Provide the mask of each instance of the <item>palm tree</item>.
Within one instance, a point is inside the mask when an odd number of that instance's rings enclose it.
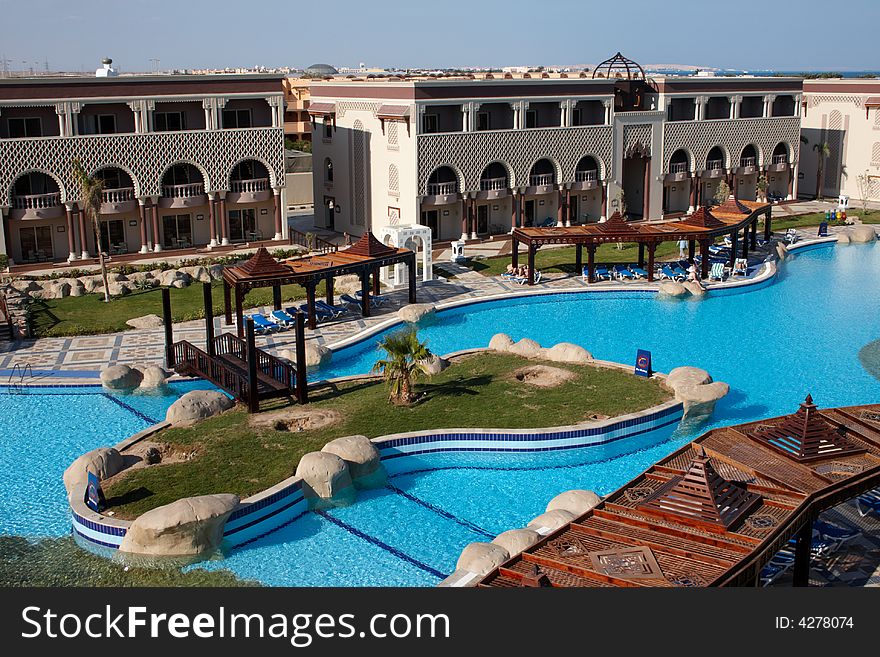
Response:
[[[816,199],[821,198],[824,180],[824,173],[825,161],[831,154],[830,145],[826,142],[821,142],[813,145],[812,149],[817,152],[818,159],[817,172],[816,195]]]
[[[90,218],[96,238],[98,254],[104,289],[104,302],[110,302],[108,275],[102,247],[100,240],[100,230],[99,219],[104,183],[103,179],[90,176],[77,158],[72,161],[72,169],[73,177],[80,189],[80,203],[82,211]]]
[[[416,330],[412,328],[389,334],[378,345],[379,349],[384,350],[386,354],[386,358],[377,361],[373,368],[373,372],[379,372],[389,384],[390,390],[389,400],[393,403],[403,405],[410,405],[414,400],[413,383],[420,373],[424,373],[425,367],[423,363],[432,357],[431,353],[425,343],[419,341]]]

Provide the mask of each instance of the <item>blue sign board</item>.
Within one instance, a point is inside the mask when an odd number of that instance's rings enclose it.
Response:
[[[650,377],[652,373],[651,364],[651,351],[638,349],[634,372],[636,376]]]
[[[95,512],[99,512],[100,488],[100,483],[96,474],[90,471],[88,473],[88,479],[86,501],[87,506]]]

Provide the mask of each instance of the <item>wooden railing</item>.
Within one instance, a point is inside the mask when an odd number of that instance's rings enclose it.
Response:
[[[184,340],[174,343],[175,364],[181,373],[195,374],[211,382],[230,393],[237,399],[247,402],[250,390],[246,374],[232,369],[189,342]]]
[[[296,244],[304,247],[308,249],[324,253],[329,253],[338,251],[338,246],[313,234],[310,237],[306,234],[295,230],[291,228],[289,231],[289,244]]]
[[[266,376],[276,381],[293,392],[296,387],[296,369],[290,364],[260,349],[256,349],[257,369]],[[215,352],[218,356],[225,355],[231,355],[247,363],[247,342],[230,333],[224,333],[214,339]]]

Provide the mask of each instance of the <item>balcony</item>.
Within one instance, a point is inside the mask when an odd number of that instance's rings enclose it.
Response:
[[[458,200],[458,183],[454,181],[453,182],[431,183],[427,184],[427,195],[423,201],[424,205],[444,205],[452,203]]]
[[[13,207],[10,216],[16,219],[51,219],[61,217],[64,213],[64,209],[61,203],[61,197],[60,192],[53,192],[44,194],[18,195],[13,197]]]
[[[538,195],[550,193],[554,191],[554,173],[546,173],[544,174],[533,174],[529,176],[529,186],[526,190],[526,195]]]
[[[162,196],[159,201],[160,207],[167,208],[188,208],[201,206],[207,204],[207,198],[204,191],[204,187],[203,183],[189,183],[177,185],[162,185]]]
[[[575,181],[571,188],[573,190],[584,190],[597,188],[599,186],[598,171],[594,169],[590,170],[580,170],[575,172]]]
[[[236,180],[232,180],[230,186],[230,190],[226,198],[228,202],[241,204],[262,202],[271,198],[272,194],[268,178],[256,178],[258,179]]]
[[[688,162],[679,162],[675,163],[670,163],[669,170],[665,177],[665,182],[678,182],[686,180],[689,176],[688,166]]]
[[[106,189],[102,191],[102,201],[100,211],[101,214],[117,214],[130,212],[135,210],[137,206],[137,202],[134,195],[134,187],[124,187],[126,188]]]
[[[788,154],[780,154],[778,155],[772,155],[771,165],[768,165],[768,172],[778,172],[787,171],[789,166],[788,158]]]
[[[508,181],[507,177],[499,177],[497,178],[482,178],[480,181],[480,191],[477,196],[478,199],[495,199],[507,196],[508,192]]]
[[[706,164],[706,169],[702,177],[711,179],[724,177],[725,173],[723,159],[715,159],[711,160],[708,160]]]
[[[748,175],[756,172],[757,165],[757,157],[742,157],[740,160],[740,166],[736,172],[739,175]]]

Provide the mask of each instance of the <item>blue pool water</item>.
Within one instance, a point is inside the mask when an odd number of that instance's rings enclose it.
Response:
[[[0,387],[0,462],[3,466],[0,476],[0,534],[32,536],[62,536],[70,533],[70,523],[62,480],[63,471],[79,455],[96,447],[112,445],[164,418],[168,406],[181,395],[191,390],[213,388],[210,384],[199,381],[174,383],[158,392],[141,391],[131,394],[107,393],[98,386],[80,386],[26,389],[22,394],[10,394],[10,389]]]
[[[434,323],[419,330],[436,354],[486,345],[493,334],[504,331],[516,339],[530,337],[547,346],[560,341],[579,343],[601,359],[632,363],[638,347],[652,350],[655,370],[666,371],[681,365],[697,365],[731,386],[731,393],[719,403],[710,424],[684,427],[662,444],[626,443],[624,455],[595,448],[527,455],[473,453],[425,455],[406,459],[406,470],[390,478],[390,487],[361,494],[354,506],[303,516],[297,521],[210,564],[271,585],[433,585],[453,570],[462,547],[472,541],[484,541],[506,529],[524,526],[557,492],[584,487],[605,495],[694,435],[709,428],[792,412],[809,391],[821,406],[880,402],[880,383],[860,366],[858,349],[880,336],[880,246],[825,247],[803,251],[784,264],[775,283],[734,293],[711,295],[701,301],[661,301],[646,293],[554,295],[476,304],[439,313]],[[320,373],[327,377],[367,372],[376,358],[376,336],[336,353],[332,365]]]

